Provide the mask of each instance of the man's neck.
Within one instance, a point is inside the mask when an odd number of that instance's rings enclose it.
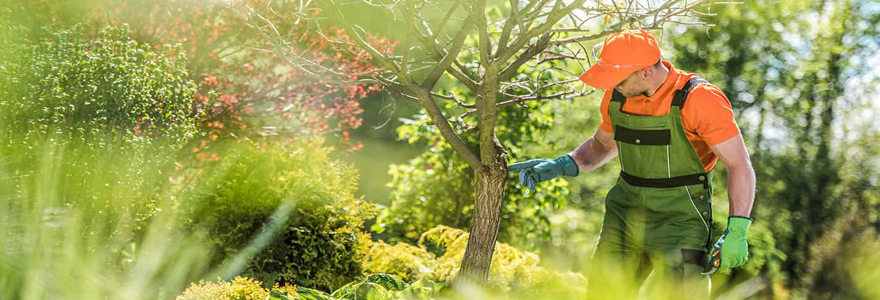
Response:
[[[648,90],[652,91],[649,95],[647,92],[643,93],[646,97],[649,97],[656,93],[663,85],[667,79],[670,74],[669,69],[665,65],[661,64],[661,65],[656,71],[658,76],[654,76],[654,77]]]

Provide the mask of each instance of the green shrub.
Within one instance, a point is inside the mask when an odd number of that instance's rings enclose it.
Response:
[[[317,290],[300,286],[276,286],[268,290],[263,288],[260,282],[253,279],[238,277],[230,281],[206,282],[202,281],[198,284],[194,284],[180,295],[175,300],[316,300],[432,300],[432,297],[444,288],[445,284],[423,279],[408,284],[393,276],[386,274],[373,274],[362,280],[351,282],[331,294]]]
[[[33,175],[50,175],[36,168],[37,155],[55,156],[60,162],[53,171],[60,175],[59,190],[69,206],[88,199],[98,213],[118,213],[134,215],[131,223],[141,224],[153,214],[157,188],[166,183],[179,149],[197,133],[191,104],[197,85],[186,77],[185,57],[176,55],[173,47],[163,47],[157,50],[133,40],[127,28],[109,26],[98,29],[81,25],[71,29],[47,34],[47,38],[37,40],[22,27],[0,24],[18,38],[14,41],[16,50],[0,61],[0,155],[14,159],[9,169],[25,181]],[[113,198],[134,198],[132,206],[120,207],[109,204]],[[36,192],[18,190],[18,196]],[[91,199],[104,199],[102,204]]]
[[[330,149],[320,146],[320,141],[304,141],[294,144],[269,144],[257,145],[247,142],[228,144],[230,150],[222,152],[225,159],[207,170],[203,180],[193,192],[191,201],[184,203],[184,209],[188,212],[192,228],[202,232],[215,251],[213,260],[217,265],[238,255],[250,258],[246,264],[245,274],[269,284],[273,282],[313,287],[329,291],[351,281],[361,274],[358,233],[364,219],[374,216],[374,207],[355,195],[357,176],[356,169],[339,161],[332,160],[329,155]],[[265,240],[255,239],[258,234],[271,238]]]
[[[269,296],[269,292],[265,290],[260,282],[256,280],[248,278],[237,277],[230,281],[226,281],[210,282],[200,281],[199,284],[193,284],[182,294],[175,299],[177,300],[264,300]]]
[[[110,148],[112,141],[121,141],[130,147],[154,145],[160,148],[177,149],[196,134],[192,108],[192,101],[197,85],[189,79],[185,67],[186,58],[175,53],[174,47],[165,46],[155,50],[149,45],[133,41],[129,28],[108,26],[96,31],[85,26],[76,26],[72,29],[54,33],[31,48],[23,59],[2,61],[3,89],[0,93],[0,108],[5,126],[1,136],[12,145],[30,146],[47,137],[68,143],[86,144],[93,148]],[[155,138],[161,138],[161,143],[155,142]]]
[[[421,279],[443,282],[451,282],[459,271],[469,235],[466,231],[443,226],[438,226],[422,234],[418,246],[401,243],[392,246],[380,241],[367,243],[363,246],[368,254],[363,263],[365,271],[369,273],[386,273],[399,275],[406,281]],[[586,279],[582,274],[570,272],[559,272],[539,266],[539,258],[537,254],[519,250],[505,243],[497,243],[490,269],[488,287],[494,291],[518,299],[528,299],[545,298],[549,295],[556,295],[558,299],[577,297],[585,292]],[[427,251],[428,245],[441,249],[444,254],[438,255]]]
[[[202,252],[200,246],[185,242],[190,240],[170,233],[171,224],[156,220],[173,213],[168,209],[175,193],[168,183],[180,146],[196,133],[190,105],[196,85],[185,77],[185,60],[168,47],[158,49],[132,41],[126,27],[76,27],[60,32],[43,32],[14,25],[4,16],[21,12],[3,10],[0,14],[0,131],[0,214],[0,249],[4,249],[0,265],[0,299],[38,298],[81,299],[153,297],[164,292],[181,290],[205,264],[192,254]],[[143,292],[143,287],[158,285],[167,290]],[[171,253],[161,243],[173,243],[177,252]],[[136,285],[130,278],[138,278]]]
[[[425,279],[421,279],[408,284],[395,276],[387,274],[372,274],[362,281],[349,283],[333,293],[330,297],[341,300],[358,300],[362,299],[383,300],[431,300],[433,296],[442,290],[446,285],[442,283],[438,283]]]
[[[435,256],[425,249],[406,243],[397,243],[392,246],[382,241],[372,241],[368,235],[363,235],[361,243],[361,250],[364,254],[366,259],[362,260],[362,266],[367,273],[384,273],[393,275],[408,280],[414,280],[419,279],[433,272]]]

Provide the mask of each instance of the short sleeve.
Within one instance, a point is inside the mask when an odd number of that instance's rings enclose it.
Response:
[[[730,102],[720,89],[710,84],[700,84],[693,89],[690,93],[682,111],[684,128],[705,141],[708,145],[713,146],[725,141],[735,136],[740,132],[735,120],[733,110]]]
[[[613,129],[609,113],[610,101],[612,94],[613,89],[605,90],[605,91],[600,104],[600,110],[602,118],[600,125],[600,129],[608,133],[613,133]]]

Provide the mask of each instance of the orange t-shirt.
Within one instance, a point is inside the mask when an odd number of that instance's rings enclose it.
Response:
[[[739,129],[736,123],[730,102],[720,89],[710,84],[699,84],[693,87],[682,110],[683,127],[687,136],[694,148],[707,172],[714,168],[718,159],[709,147],[725,141],[739,134]],[[635,115],[642,115],[655,116],[668,114],[675,90],[682,88],[687,81],[696,74],[676,70],[670,62],[662,61],[669,70],[669,76],[657,92],[650,97],[640,96],[626,99],[622,111]],[[602,115],[601,130],[609,133],[613,133],[612,125],[608,111],[613,89],[605,91],[600,107]]]

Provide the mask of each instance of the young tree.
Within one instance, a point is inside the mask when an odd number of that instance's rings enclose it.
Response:
[[[627,28],[659,29],[669,22],[709,25],[695,20],[710,13],[697,11],[706,8],[713,1],[642,1],[628,0],[606,4],[601,1],[574,0],[446,1],[389,1],[375,0],[351,1],[329,0],[316,7],[307,6],[310,1],[299,0],[301,11],[281,12],[245,5],[234,5],[246,20],[270,42],[277,56],[286,58],[289,65],[321,78],[332,78],[339,83],[367,82],[380,84],[389,92],[401,98],[416,101],[425,111],[444,139],[474,172],[475,207],[470,236],[458,278],[481,284],[486,280],[496,242],[505,186],[508,180],[507,153],[495,134],[499,107],[533,101],[574,98],[593,92],[579,82],[577,75],[566,70],[572,76],[568,78],[548,78],[539,74],[534,77],[519,74],[520,67],[531,61],[541,62],[567,60],[591,62],[583,42],[592,41]],[[329,19],[315,18],[311,12],[316,9],[329,11],[333,19],[354,41],[354,45],[369,55],[379,68],[355,75],[331,68],[300,54],[293,48],[292,37],[277,27],[268,16],[281,14],[301,22],[323,23]],[[394,22],[394,26],[403,32],[399,54],[391,55],[372,47],[363,24],[352,22],[345,10],[356,6],[383,10]],[[442,80],[454,80],[468,88],[474,99],[464,99],[454,92],[443,92],[438,84]],[[478,145],[468,145],[462,135],[478,133]],[[458,107],[452,110],[441,109],[437,101],[453,101]],[[331,43],[348,44],[344,41],[328,38]]]

